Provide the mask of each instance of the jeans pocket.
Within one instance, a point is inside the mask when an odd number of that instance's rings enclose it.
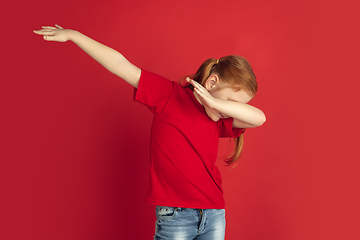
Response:
[[[174,207],[158,206],[156,208],[156,214],[161,217],[173,217],[175,215],[176,211]]]

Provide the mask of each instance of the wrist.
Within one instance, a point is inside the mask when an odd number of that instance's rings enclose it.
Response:
[[[74,41],[75,38],[76,40],[76,36],[80,33],[78,31],[70,29],[66,29],[65,32],[66,30],[65,35],[67,40]]]
[[[212,105],[209,107],[215,110],[218,110],[220,105],[221,105],[221,101],[223,100],[217,98],[213,98]]]

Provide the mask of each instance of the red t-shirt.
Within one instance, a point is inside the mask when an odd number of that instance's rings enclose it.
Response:
[[[145,201],[156,205],[189,208],[214,209],[223,209],[225,205],[221,185],[221,175],[215,164],[217,156],[219,137],[237,137],[241,134],[243,129],[232,128],[233,118],[221,119],[217,122],[212,121],[206,114],[204,107],[198,102],[191,89],[182,87],[177,83],[164,78],[158,75],[142,70],[138,87],[134,92],[134,99],[146,105],[154,114],[151,134],[150,151],[151,165],[149,186],[146,196]]]

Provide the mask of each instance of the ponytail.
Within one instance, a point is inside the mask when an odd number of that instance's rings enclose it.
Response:
[[[234,152],[229,156],[228,156],[226,160],[224,160],[227,165],[228,166],[229,166],[235,163],[234,167],[236,166],[238,158],[239,160],[240,158],[242,153],[244,140],[243,133],[240,136],[234,139],[234,144],[235,144],[234,148]]]

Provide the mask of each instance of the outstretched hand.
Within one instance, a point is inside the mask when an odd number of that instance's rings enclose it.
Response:
[[[188,78],[186,79],[194,88],[195,93],[198,95],[199,99],[203,105],[208,107],[210,108],[214,108],[215,103],[216,99],[210,94],[208,90],[207,90],[200,84],[192,79]]]
[[[35,34],[42,35],[45,40],[50,41],[65,42],[69,40],[68,31],[70,30],[64,29],[60,26],[56,24],[55,23],[55,27],[49,26],[43,26],[41,30],[35,30],[33,31]]]

